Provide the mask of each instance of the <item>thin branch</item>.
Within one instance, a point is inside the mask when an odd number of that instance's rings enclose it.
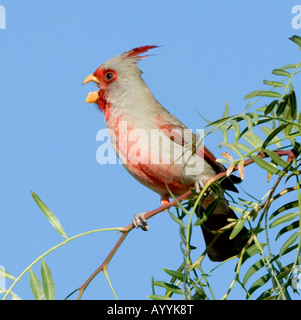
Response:
[[[123,228],[119,231],[123,233],[122,234],[117,242],[102,264],[102,265],[98,267],[79,289],[79,294],[77,299],[81,299],[82,296],[85,290],[90,283],[100,271],[106,272],[109,263],[120,246],[125,239],[129,232],[134,229],[134,226],[135,225],[131,224]],[[146,213],[145,218],[146,220],[167,209],[173,206],[176,206],[176,201],[172,201],[168,203]],[[177,201],[181,201],[185,199],[191,195],[192,191],[190,190],[185,193],[177,198]]]
[[[120,246],[123,242],[130,231],[134,230],[134,226],[132,223],[126,227],[119,229],[122,234],[117,242],[104,261],[91,275],[79,289],[79,294],[77,299],[81,299],[82,296],[87,287],[99,272],[106,272],[106,271],[111,260]],[[189,197],[193,194],[191,190],[189,190],[174,200],[168,203],[146,213],[144,217],[147,220],[159,213],[169,208],[174,206],[176,207],[178,203],[185,199]],[[204,189],[206,189],[215,182],[221,179],[227,175],[227,171],[225,171],[215,175],[215,176],[208,179]],[[281,150],[279,151],[274,151],[277,155],[282,156],[287,156],[291,159],[296,158],[297,154],[295,150]],[[254,162],[252,158],[245,161],[244,166],[248,166]],[[203,258],[208,250],[207,248],[202,256],[198,259],[197,263],[200,263]],[[262,154],[258,154],[257,156],[262,158],[269,157],[264,153]],[[233,170],[233,172],[238,170],[238,165],[236,165]],[[227,228],[231,226],[228,225]]]

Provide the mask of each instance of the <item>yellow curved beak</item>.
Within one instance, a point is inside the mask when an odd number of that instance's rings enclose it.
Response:
[[[95,91],[93,92],[89,92],[89,93],[86,99],[86,103],[96,103],[99,98],[98,93],[99,92]]]
[[[99,84],[99,80],[92,74],[91,74],[89,75],[85,78],[85,79],[82,84],[84,85],[85,84],[92,81],[98,84]]]
[[[89,93],[86,99],[86,103],[96,103],[99,97],[97,91],[94,91]],[[98,84],[99,84],[99,80],[92,74],[89,74],[85,79],[82,84],[84,85],[85,84],[92,81]]]

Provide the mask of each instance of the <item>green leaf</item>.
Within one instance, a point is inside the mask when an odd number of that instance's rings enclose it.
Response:
[[[273,111],[273,110],[275,107],[279,102],[279,100],[274,100],[265,108],[264,113],[264,115],[266,115]]]
[[[274,69],[272,72],[274,75],[283,76],[291,77],[291,75],[288,71],[281,69]]]
[[[256,254],[260,252],[260,250],[258,249],[256,244],[254,244],[249,247],[248,247],[243,256],[243,258],[241,264],[242,264],[248,259]],[[266,245],[266,243],[260,243],[260,244],[263,249]],[[246,282],[248,279],[249,278],[246,278]],[[251,269],[250,267],[249,271]],[[253,271],[256,272],[256,270]],[[250,275],[251,276],[253,273]]]
[[[280,68],[281,69],[295,69],[297,66],[297,64],[289,64],[287,65],[286,65]]]
[[[15,280],[15,277],[8,272],[1,266],[0,267],[0,278],[4,278],[12,280]]]
[[[288,39],[290,40],[297,44],[300,48],[301,50],[301,37],[296,35],[293,36]]]
[[[258,206],[258,203],[256,202],[254,202],[250,200],[246,200],[240,197],[238,197],[239,200],[249,207],[253,207]]]
[[[298,215],[299,217],[299,212],[292,212],[294,213],[289,213],[279,218],[278,218],[271,223],[269,227],[269,228],[273,228],[283,223],[285,223],[296,218]]]
[[[59,234],[67,239],[68,238],[64,230],[59,221],[56,217],[51,211],[36,194],[32,191],[31,192],[32,196],[34,200],[43,213]]]
[[[260,148],[262,146],[263,142],[258,136],[251,132],[246,132],[243,136],[244,139],[250,143],[253,147],[257,149],[258,148]]]
[[[39,280],[32,270],[30,269],[29,268],[30,278],[30,284],[31,290],[34,296],[34,299],[37,300],[45,300],[45,298],[43,290],[41,284]]]
[[[246,213],[246,209],[244,208],[240,208],[229,204],[229,209],[230,207],[233,211],[244,214]],[[234,221],[238,219],[233,219]]]
[[[168,187],[168,185],[166,185],[168,191],[170,195],[176,203],[178,207],[182,210],[182,212],[188,215],[190,215],[190,212],[185,208],[183,206],[178,200],[174,194],[172,193]]]
[[[168,274],[169,275],[176,279],[177,279],[183,282],[184,281],[184,277],[183,273],[182,273],[178,271],[171,270],[169,269],[163,268],[162,270]]]
[[[241,157],[243,157],[241,152],[239,151],[238,144],[236,143],[234,144],[228,143],[223,144],[228,148],[232,150],[234,152]]]
[[[264,132],[267,137],[273,132],[273,129],[269,127],[263,126],[261,126],[260,129]],[[271,143],[275,144],[278,148],[281,148],[281,141],[280,143],[279,138],[277,135],[272,138]]]
[[[285,111],[286,105],[286,104],[282,102],[282,103],[280,102],[277,108],[276,112],[276,116],[279,117],[280,117],[281,114]]]
[[[299,231],[297,231],[297,232],[290,236],[288,240],[284,243],[280,250],[279,256],[282,256],[297,239],[299,235]]]
[[[264,80],[263,83],[267,85],[272,86],[276,88],[281,87],[285,87],[287,86],[283,83],[278,81],[272,81]]]
[[[54,300],[55,295],[55,291],[54,284],[51,272],[44,259],[42,259],[41,262],[41,273],[43,288],[46,299],[47,300]]]
[[[208,126],[207,124],[206,127],[210,126],[214,126],[215,128],[219,128],[217,127],[226,123],[230,117],[226,117],[212,122],[207,121],[209,122]]]
[[[183,244],[186,246],[187,245],[187,241],[185,232],[183,228],[182,227],[179,231],[180,236]]]
[[[247,153],[251,153],[252,151],[253,150],[249,147],[243,144],[237,143],[236,146],[238,149],[239,150],[241,150]]]
[[[240,134],[240,127],[238,123],[236,121],[232,120],[230,122],[235,133],[235,143],[239,140]]]
[[[264,261],[261,259],[260,259],[250,267],[245,276],[242,283],[245,285],[250,277],[255,273],[261,269],[264,265]],[[284,255],[290,252],[298,247],[298,245],[296,245],[291,247],[285,252],[282,254]],[[279,254],[275,256],[270,260],[270,263],[272,263],[278,259],[279,259]],[[261,244],[262,248],[263,247],[267,244]]]
[[[251,286],[248,291],[250,295],[255,292],[255,291],[261,287],[270,280],[271,277],[270,274],[267,274],[263,276],[254,282]]]
[[[283,279],[283,278],[288,276],[291,271],[294,264],[295,263],[291,263],[281,269],[278,273],[277,275],[277,279],[279,280]]]
[[[296,95],[294,91],[291,91],[289,95],[290,108],[291,116],[293,120],[296,120],[298,116],[297,104]]]
[[[273,213],[269,218],[269,220],[270,220],[279,214],[287,210],[298,207],[299,205],[298,200],[294,200],[296,201],[292,201],[283,205],[275,211]]]
[[[194,222],[194,226],[202,225],[213,213],[215,209],[219,202],[219,200],[217,199],[210,203],[210,204],[203,213],[202,217],[199,217],[195,223]]]
[[[273,296],[273,294],[275,291],[275,289],[273,288],[271,288],[265,291],[261,294],[260,295],[256,300],[275,300],[275,296]]]
[[[223,164],[229,164],[229,161],[224,159],[217,158],[216,161]]]
[[[257,101],[251,101],[253,102],[249,102],[246,107],[245,110],[246,111],[252,107],[256,102]]]
[[[235,225],[229,237],[230,241],[231,240],[236,237],[239,232],[241,231],[244,226],[245,222],[247,218],[247,216],[243,218],[240,218],[236,224]]]
[[[279,156],[274,152],[267,149],[265,149],[265,152],[274,162],[275,163],[283,168],[287,168],[289,165],[289,163],[288,163]]]
[[[160,281],[154,281],[154,285],[161,287],[176,294],[184,294],[184,291],[177,286],[166,282]]]
[[[226,103],[224,112],[222,118],[226,118],[229,117],[229,102],[227,101]]]
[[[187,229],[187,225],[186,227],[185,224],[178,218],[169,211],[168,211],[171,218],[178,224],[179,224],[181,228],[186,229]]]
[[[220,126],[218,128],[222,133],[223,136],[223,140],[226,144],[228,141],[228,131],[226,126],[224,125]]]
[[[258,96],[271,97],[275,97],[282,98],[282,94],[279,93],[274,91],[272,91],[256,90],[246,95],[244,98],[246,100],[250,98],[256,97]],[[284,71],[283,69],[282,71]]]
[[[248,115],[244,114],[240,114],[241,117],[247,122],[248,130],[251,131],[252,131],[253,127],[252,117]]]
[[[258,123],[259,116],[258,113],[254,112],[252,112],[249,114],[253,117],[254,125],[257,125]]]
[[[263,151],[269,144],[273,139],[273,138],[277,136],[278,132],[279,133],[287,127],[289,125],[286,123],[284,124],[283,124],[278,127],[271,132],[262,145],[262,146]]]
[[[286,226],[279,231],[275,239],[277,240],[281,235],[292,230],[299,228],[299,221],[296,221]]]
[[[280,176],[285,176],[285,174],[284,172],[280,170],[276,167],[260,158],[261,157],[251,155],[251,157],[256,164],[266,171],[272,174],[276,174]]]
[[[280,102],[278,106],[276,111],[276,115],[279,117],[284,111],[286,109],[289,97],[288,95],[287,96],[286,94]]]

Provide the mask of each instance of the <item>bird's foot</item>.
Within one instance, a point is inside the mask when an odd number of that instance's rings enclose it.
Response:
[[[196,193],[199,193],[197,194],[201,193],[202,190],[205,186],[206,182],[202,180],[197,180],[195,183],[195,189]]]
[[[133,224],[135,228],[139,228],[139,227],[144,231],[148,231],[149,229],[149,225],[148,227],[147,220],[145,218],[145,214],[148,212],[143,212],[135,215],[132,221]]]
[[[199,180],[195,182],[195,190],[197,194],[201,193],[202,189],[205,187],[206,183],[207,182],[203,180]],[[212,190],[208,189],[207,190],[204,194],[205,198],[207,196],[214,196],[214,192]]]

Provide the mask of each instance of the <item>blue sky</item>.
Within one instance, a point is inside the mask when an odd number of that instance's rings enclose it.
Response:
[[[229,101],[231,114],[242,112],[245,106],[244,96],[251,91],[264,88],[261,80],[272,78],[272,69],[300,61],[300,52],[288,38],[301,32],[292,28],[291,21],[294,16],[291,11],[297,1],[182,1],[178,0],[116,1],[0,0],[0,4],[6,8],[6,30],[0,30],[0,143],[1,151],[0,214],[1,220],[0,245],[0,262],[11,274],[18,276],[26,266],[48,249],[63,240],[54,230],[33,201],[30,191],[36,192],[58,218],[69,236],[95,229],[129,225],[134,214],[156,208],[160,204],[158,196],[135,181],[121,165],[99,165],[96,160],[96,151],[100,144],[96,139],[97,132],[105,126],[104,119],[95,106],[85,103],[86,94],[96,88],[92,85],[81,86],[83,79],[107,59],[138,46],[156,44],[160,46],[151,57],[140,62],[144,78],[159,102],[192,129],[202,128],[205,124],[198,112],[210,120],[216,120],[222,115],[226,101]],[[158,280],[168,280],[161,267],[176,269],[181,263],[178,228],[167,213],[162,213],[149,221],[150,232],[132,231],[111,262],[108,272],[119,299],[145,299],[151,292],[151,276]],[[118,238],[114,231],[87,236],[70,243],[46,257],[46,261],[52,271],[56,287],[56,298],[61,299],[82,284],[101,263]],[[84,299],[114,299],[113,295],[102,273],[93,282],[84,293]],[[219,271],[213,280],[216,297],[221,299],[234,277],[234,262]],[[28,274],[14,289],[22,299],[32,299]],[[246,174],[245,188],[259,194],[258,175]],[[222,137],[218,134],[206,138],[206,145],[219,157],[221,151],[216,147]],[[230,297],[245,299],[239,288],[234,290]],[[200,245],[202,249],[203,242],[200,231]],[[33,269],[39,274],[39,265]],[[208,261],[209,268],[215,265]]]

